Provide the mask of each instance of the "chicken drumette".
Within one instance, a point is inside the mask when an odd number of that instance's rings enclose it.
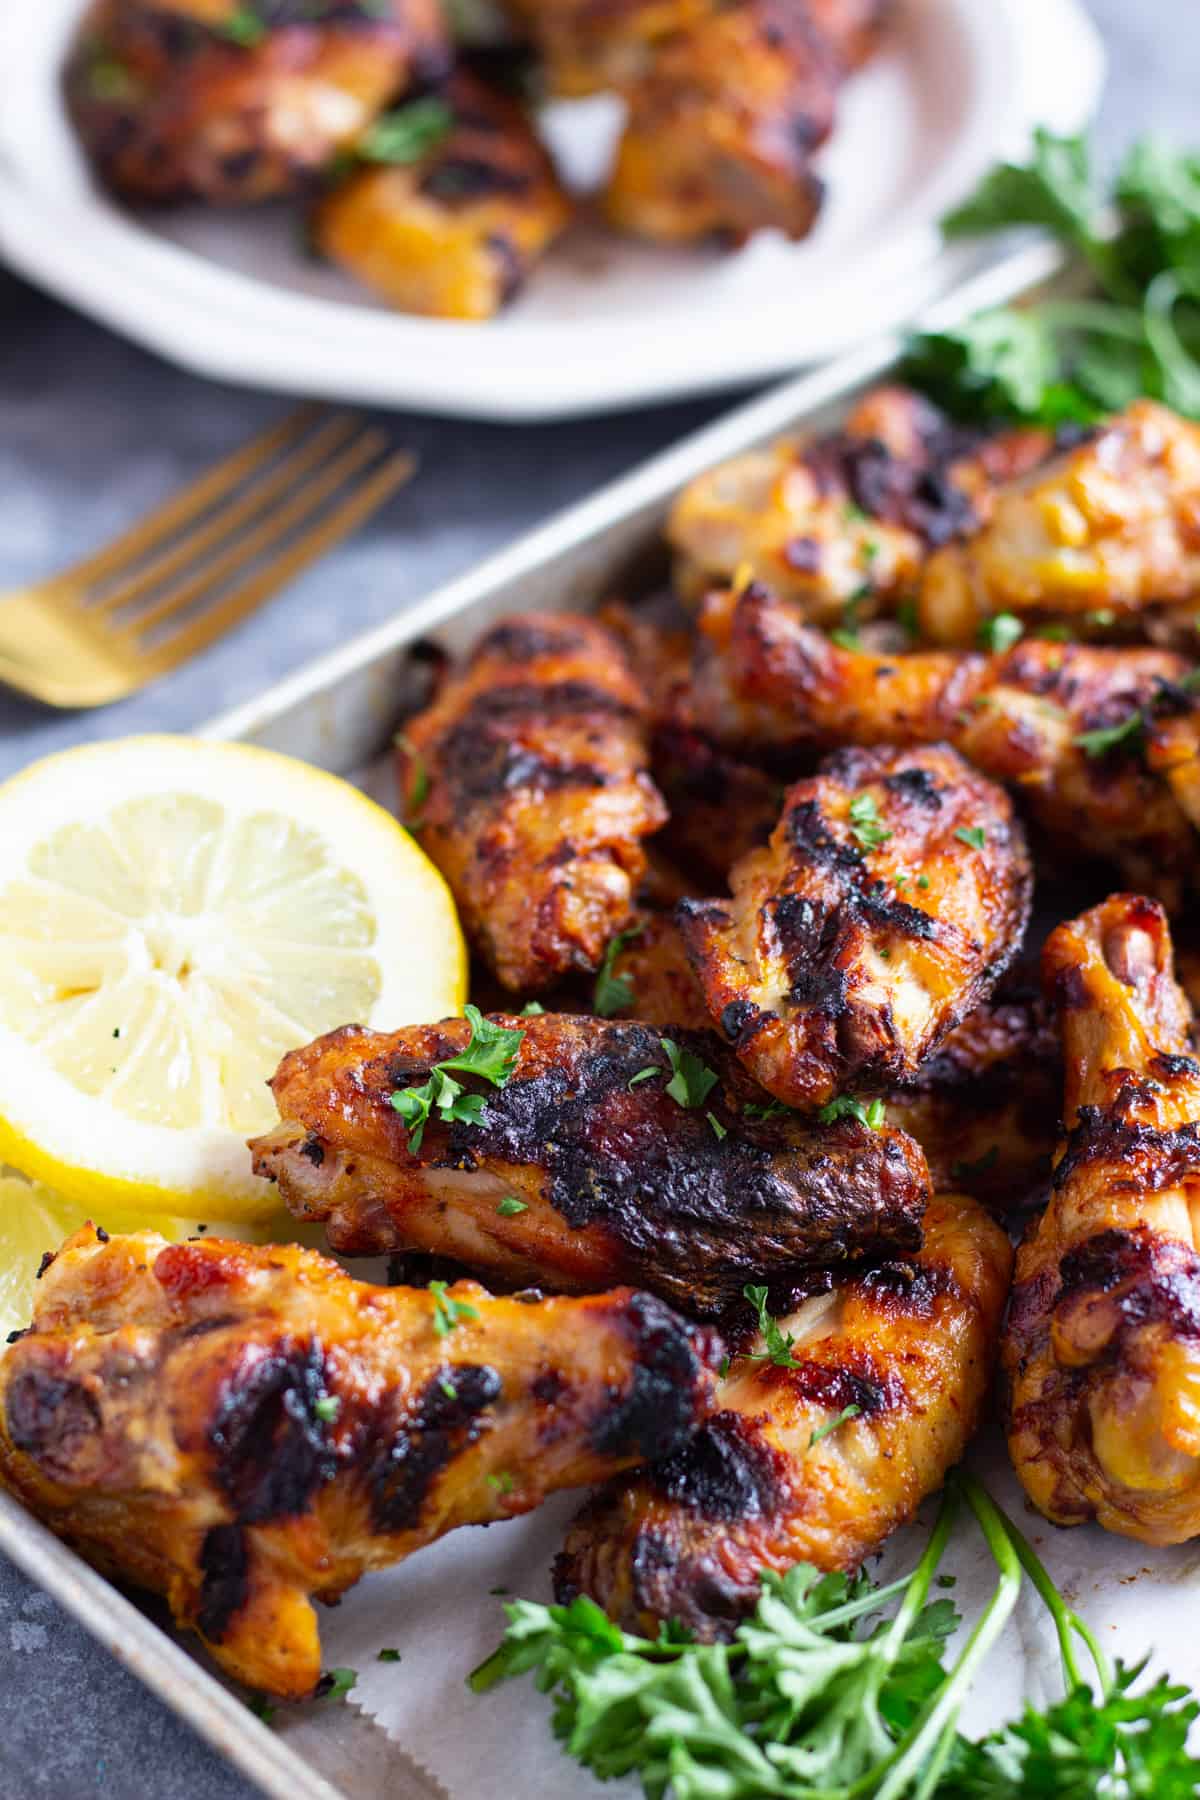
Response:
[[[665,806],[648,773],[647,701],[613,637],[589,619],[534,613],[508,619],[485,635],[462,671],[450,677],[432,705],[408,723],[399,754],[411,811],[421,813],[421,843],[447,877],[465,926],[507,989],[532,993],[573,970],[595,968],[610,937],[630,922],[635,894],[647,864],[642,840],[665,821]]]
[[[249,1686],[294,1699],[310,1694],[321,1672],[314,1596],[332,1602],[366,1571],[396,1562],[459,1525],[495,1521],[530,1510],[552,1491],[582,1484],[676,1449],[711,1410],[710,1339],[651,1296],[624,1291],[584,1299],[494,1299],[470,1282],[439,1292],[367,1286],[312,1250],[205,1240],[171,1246],[151,1232],[110,1239],[88,1226],[69,1239],[43,1274],[32,1326],[0,1359],[0,1465],[6,1482],[38,1516],[106,1570],[166,1595],[177,1623],[196,1629],[223,1668]]]
[[[1018,948],[1028,919],[1032,883],[1028,854],[1008,796],[943,745],[908,751],[846,750],[827,760],[818,776],[791,787],[769,845],[749,853],[731,870],[729,900],[681,901],[676,916],[712,1016],[752,1075],[776,1098],[796,1108],[822,1107],[848,1088],[873,1089],[915,1075],[925,1057],[985,997]]]
[[[574,1521],[555,1569],[560,1600],[586,1592],[622,1625],[655,1636],[659,1622],[675,1621],[706,1639],[727,1636],[758,1599],[761,1569],[784,1570],[803,1560],[823,1569],[854,1569],[939,1486],[968,1443],[987,1395],[1012,1260],[1007,1237],[974,1201],[939,1195],[927,1212],[924,1248],[912,1258],[888,1262],[812,1295],[777,1323],[793,1339],[785,1367],[763,1356],[766,1346],[757,1335],[745,1343],[718,1390],[719,1410],[686,1447],[644,1475],[608,1484]]]
[[[324,1221],[332,1247],[351,1254],[416,1249],[450,1257],[483,1274],[570,1291],[596,1291],[628,1278],[697,1312],[716,1313],[749,1282],[856,1257],[916,1248],[929,1185],[924,1155],[904,1134],[848,1116],[824,1126],[772,1107],[716,1036],[550,1013],[488,1022],[520,1038],[511,1072],[471,1117],[449,1117],[436,1108],[416,1131],[392,1102],[400,1090],[425,1090],[437,1065],[460,1060],[473,1032],[466,1019],[384,1035],[349,1026],[285,1057],[272,1085],[283,1123],[252,1145],[257,1171],[275,1180],[295,1216]]]
[[[1015,1468],[1035,1506],[1059,1525],[1095,1519],[1110,1530],[1154,1544],[1178,1543],[1200,1533],[1200,1070],[1190,1051],[1191,1009],[1174,979],[1170,938],[1162,908],[1155,901],[1120,893],[1053,933],[1043,952],[1047,995],[1058,1007],[1066,1068],[1065,1127],[1050,1204],[1020,1251],[1003,1351],[1009,1442]]]

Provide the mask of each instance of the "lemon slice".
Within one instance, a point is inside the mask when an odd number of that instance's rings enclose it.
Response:
[[[277,1115],[265,1083],[286,1051],[346,1022],[395,1027],[462,1011],[467,962],[453,902],[441,877],[398,823],[356,789],[301,762],[251,747],[184,738],[148,737],[88,746],[43,760],[0,788],[0,1158],[94,1210],[102,1203],[225,1220],[261,1216],[278,1208],[274,1188],[252,1175],[245,1139],[273,1123]]]

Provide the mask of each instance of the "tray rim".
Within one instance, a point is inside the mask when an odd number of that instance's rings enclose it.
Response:
[[[374,629],[356,636],[336,652],[314,660],[252,700],[206,722],[195,736],[260,741],[326,696],[368,674],[371,668],[534,575],[564,568],[616,526],[644,520],[648,535],[667,500],[681,485],[715,462],[800,427],[819,411],[845,401],[896,362],[905,334],[891,331],[816,371],[782,383],[688,436],[551,518]],[[207,1668],[185,1642],[174,1638],[8,1494],[0,1489],[0,1549],[199,1735],[273,1800],[351,1800],[347,1794],[275,1735]],[[1024,233],[1007,254],[989,259],[921,320],[927,328],[947,329],[979,310],[1028,296],[1049,283],[1079,283],[1082,272],[1058,247]],[[349,756],[326,766],[351,767],[355,759]]]

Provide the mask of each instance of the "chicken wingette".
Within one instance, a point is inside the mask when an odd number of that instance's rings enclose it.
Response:
[[[108,1572],[166,1595],[177,1623],[195,1629],[224,1670],[253,1688],[295,1699],[311,1693],[321,1673],[319,1631],[311,1597],[333,1602],[366,1571],[399,1561],[457,1526],[503,1519],[530,1510],[548,1494],[676,1450],[711,1410],[710,1338],[650,1296],[624,1291],[583,1299],[495,1299],[471,1282],[430,1291],[367,1286],[310,1249],[201,1240],[172,1245],[151,1232],[110,1238],[88,1225],[67,1241],[42,1274],[32,1325],[0,1360],[0,1464],[6,1484],[44,1521]]]
[[[1051,615],[1080,618],[1098,611],[1114,625],[1146,609],[1183,609],[1192,627],[1200,607],[1200,428],[1153,401],[1139,399],[1065,454],[996,494],[989,519],[967,539],[941,549],[923,570],[917,616],[923,637],[935,642],[971,645],[990,616],[1004,612],[1034,619]]]
[[[843,745],[904,745],[948,741],[983,773],[1013,788],[1025,813],[1060,851],[1115,864],[1129,883],[1151,888],[1174,910],[1200,877],[1200,714],[1193,691],[1195,664],[1184,656],[1148,647],[1107,647],[1026,639],[1004,654],[941,650],[877,656],[839,644],[806,623],[803,612],[754,582],[714,595],[704,604],[693,706],[698,722],[713,738],[742,755]]]
[[[845,750],[826,760],[819,774],[790,788],[771,840],[733,866],[728,900],[683,900],[677,908],[678,925],[711,1014],[749,1072],[767,1091],[792,1108],[821,1108],[849,1089],[873,1090],[916,1074],[925,1057],[990,991],[1021,945],[1032,897],[1032,874],[1023,834],[1008,795],[943,745],[911,750]]]
[[[429,708],[408,722],[399,750],[410,817],[420,816],[421,844],[447,877],[468,934],[508,990],[531,994],[573,971],[595,969],[610,938],[628,924],[647,859],[642,840],[665,822],[665,806],[648,772],[646,697],[612,636],[590,620],[563,615],[533,614],[509,618],[486,634],[461,672],[452,675]]]
[[[158,202],[198,199],[219,204],[254,202],[296,191],[339,152],[346,150],[387,104],[412,84],[440,80],[450,64],[448,42],[438,0],[219,0],[95,0],[84,15],[65,73],[65,91],[73,121],[101,180],[128,200]]]
[[[386,1034],[347,1027],[285,1057],[272,1083],[282,1125],[251,1143],[256,1171],[279,1182],[281,1196],[295,1216],[324,1223],[332,1247],[354,1255],[418,1249],[453,1258],[474,1272],[565,1291],[595,1291],[628,1279],[698,1312],[716,1313],[750,1281],[917,1245],[929,1183],[923,1154],[905,1135],[847,1116],[825,1126],[773,1109],[714,1033],[665,1032],[643,1024],[550,1014],[453,1021]],[[480,1058],[470,1047],[499,1031],[512,1059],[500,1082],[442,1103],[439,1066],[463,1087]]]
[[[773,1362],[760,1334],[745,1342],[718,1389],[718,1411],[687,1446],[646,1473],[608,1484],[573,1522],[555,1571],[559,1599],[587,1593],[624,1627],[654,1636],[661,1621],[683,1625],[704,1640],[727,1636],[758,1599],[762,1568],[784,1571],[802,1560],[826,1570],[856,1568],[939,1487],[972,1435],[988,1393],[1012,1258],[1007,1236],[973,1200],[938,1195],[928,1209],[924,1248],[912,1258],[887,1262],[811,1296],[777,1323],[792,1345]]]
[[[988,515],[997,486],[1044,460],[1055,442],[1047,431],[1010,430],[987,437],[953,423],[924,397],[907,388],[888,386],[869,391],[852,409],[840,431],[808,442],[786,441],[736,457],[696,477],[675,500],[667,525],[679,590],[695,599],[745,569],[822,625],[852,628],[916,591],[928,552],[975,530]]]
[[[1063,1139],[1047,1211],[1018,1252],[1016,1277],[1003,1351],[1009,1447],[1017,1473],[1033,1503],[1058,1525],[1094,1519],[1109,1530],[1153,1544],[1176,1543],[1200,1535],[1200,1065],[1190,1053],[1191,1010],[1175,979],[1165,913],[1153,900],[1120,893],[1055,931],[1046,944],[1043,963],[1047,995],[1058,1007],[1066,1071]]]
[[[430,103],[443,109],[445,128],[413,162],[365,161],[330,183],[313,208],[310,232],[315,249],[400,310],[439,317],[480,320],[492,317],[517,295],[532,269],[571,219],[571,204],[526,113],[512,99],[459,70]]]

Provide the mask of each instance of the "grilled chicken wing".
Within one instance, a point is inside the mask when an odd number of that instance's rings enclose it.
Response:
[[[751,852],[730,871],[731,899],[680,902],[679,929],[715,1020],[750,1073],[776,1098],[799,1109],[823,1106],[847,1088],[873,1088],[914,1075],[925,1057],[985,996],[1019,947],[1029,915],[1033,879],[1024,838],[1008,796],[944,745],[914,750],[846,750],[827,760],[818,776],[792,786],[768,846]]]
[[[646,861],[642,840],[665,821],[665,807],[647,771],[646,699],[611,636],[589,619],[533,614],[508,619],[486,635],[461,673],[449,680],[430,708],[409,722],[399,755],[407,793],[422,788],[423,846],[446,875],[466,929],[506,988],[534,993],[572,970],[595,968],[610,937],[628,924]]]
[[[957,1196],[938,1196],[927,1211],[924,1249],[911,1258],[882,1265],[809,1298],[779,1324],[794,1336],[792,1369],[737,1357],[717,1392],[720,1409],[689,1445],[646,1474],[609,1484],[574,1521],[555,1571],[560,1600],[587,1592],[621,1625],[654,1635],[659,1621],[678,1621],[706,1640],[727,1635],[757,1601],[761,1568],[782,1571],[802,1560],[824,1569],[854,1569],[941,1484],[946,1472],[962,1455],[986,1399],[1012,1259],[1007,1238],[975,1202]],[[744,1348],[760,1354],[765,1346],[756,1339]],[[835,1422],[851,1406],[856,1416]]]
[[[567,1291],[595,1291],[627,1277],[698,1312],[716,1312],[751,1279],[917,1244],[929,1184],[920,1148],[898,1132],[873,1131],[853,1118],[820,1127],[794,1117],[763,1116],[763,1098],[714,1034],[674,1033],[668,1038],[646,1025],[546,1014],[497,1022],[523,1032],[513,1073],[503,1087],[490,1089],[480,1119],[445,1122],[435,1111],[417,1145],[390,1099],[395,1091],[426,1082],[434,1064],[461,1054],[472,1034],[465,1020],[384,1035],[349,1026],[285,1057],[272,1083],[283,1124],[252,1144],[256,1171],[278,1181],[283,1199],[297,1217],[323,1221],[334,1249],[373,1254],[396,1249],[433,1250],[482,1273]],[[669,1045],[687,1062],[676,1075]]]
[[[1110,1530],[1154,1544],[1177,1543],[1200,1533],[1200,1065],[1188,1054],[1191,1013],[1173,974],[1170,936],[1161,906],[1144,898],[1118,894],[1052,934],[1043,953],[1047,992],[1059,1008],[1066,1072],[1065,1129],[1050,1205],[1021,1250],[1003,1351],[1010,1451],[1018,1474],[1035,1506],[1060,1525],[1094,1519]]]
[[[224,1670],[255,1688],[297,1699],[311,1692],[320,1674],[318,1627],[310,1596],[333,1601],[365,1572],[400,1560],[459,1525],[490,1522],[530,1510],[547,1494],[675,1450],[711,1410],[710,1339],[650,1296],[624,1291],[587,1299],[502,1300],[467,1282],[445,1293],[374,1287],[348,1279],[336,1263],[295,1245],[260,1247],[210,1240],[171,1245],[151,1232],[110,1239],[88,1226],[68,1240],[44,1274],[32,1326],[0,1361],[0,1460],[5,1480],[37,1515],[107,1570],[166,1595],[177,1623],[197,1629]]]
[[[827,46],[794,0],[736,0],[660,43],[645,74],[627,89],[628,116],[603,200],[607,217],[620,229],[661,242],[689,242],[720,235],[741,241],[760,228],[773,227],[798,240],[813,227],[824,191],[808,160],[832,129],[839,70]]]
[[[334,182],[318,202],[311,218],[315,248],[402,311],[478,321],[493,316],[518,293],[532,268],[568,223],[572,209],[547,153],[523,110],[512,100],[460,71],[438,95],[453,114],[452,128],[415,163],[365,166]]]
[[[1077,615],[1098,609],[1115,618],[1164,602],[1200,604],[1200,429],[1153,401],[1139,400],[1068,453],[997,494],[989,521],[964,542],[948,546],[932,558],[923,574],[918,616],[923,635],[936,642],[973,644],[981,621],[995,613]]]
[[[438,0],[281,0],[264,7],[233,0],[94,0],[81,24],[64,80],[71,116],[98,173],[107,186],[131,200],[160,202],[197,198],[216,203],[259,201],[296,190],[337,152],[349,146],[386,105],[414,81],[437,80],[449,66],[447,41]]]
[[[726,880],[731,864],[766,842],[780,815],[785,786],[760,768],[739,760],[684,722],[663,723],[653,734],[651,749],[653,774],[670,814],[659,840],[683,868],[710,885]]]
[[[1196,831],[1200,826],[1200,717],[1188,688],[1192,664],[1172,652],[1140,647],[1117,648],[1027,640],[1001,656],[943,649],[884,657],[844,648],[806,624],[802,612],[753,582],[740,591],[713,595],[701,614],[701,646],[692,704],[702,729],[740,753],[848,744],[912,744],[949,740],[981,771],[1014,787],[1028,816],[1061,848],[1115,863],[1129,881],[1152,887],[1173,909],[1199,874]],[[1094,735],[1122,727],[1107,749]]]
[[[804,445],[791,441],[743,454],[697,477],[674,502],[666,533],[676,553],[676,580],[682,592],[695,598],[745,568],[819,623],[853,625],[893,606],[898,598],[916,590],[928,551],[974,530],[988,514],[997,485],[1043,461],[1054,441],[1043,431],[1007,431],[986,439],[951,422],[928,401],[909,389],[883,386],[862,397],[839,432]]]

